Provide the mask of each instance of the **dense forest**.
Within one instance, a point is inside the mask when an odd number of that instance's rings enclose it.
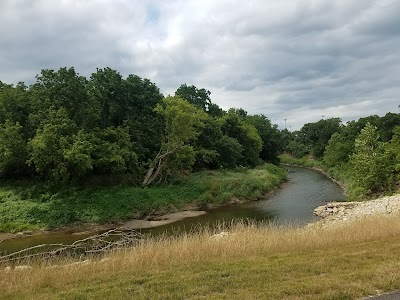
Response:
[[[136,75],[130,75],[124,78],[116,71],[109,68],[98,69],[88,79],[80,75],[72,68],[62,68],[57,71],[44,69],[36,78],[36,82],[28,87],[23,82],[14,86],[0,82],[0,177],[4,179],[34,179],[54,184],[87,182],[95,178],[97,183],[111,180],[115,183],[124,182],[137,185],[142,184],[147,185],[173,181],[194,170],[245,167],[254,167],[262,161],[277,163],[284,146],[283,133],[263,115],[249,115],[242,109],[231,109],[225,111],[211,101],[209,90],[183,84],[176,90],[174,96],[163,96],[155,84]]]
[[[400,163],[400,114],[388,113],[382,117],[374,115],[362,118],[357,121],[351,121],[343,124],[339,118],[323,119],[317,122],[305,124],[300,130],[290,133],[285,131],[285,152],[291,156],[298,158],[310,157],[319,161],[319,165],[328,171],[333,176],[346,183],[349,189],[351,199],[358,198],[363,196],[374,195],[396,191],[399,187]]]
[[[15,85],[0,83],[0,231],[14,231],[65,226],[76,222],[105,223],[146,216],[156,211],[174,211],[190,204],[200,207],[229,203],[232,199],[255,200],[275,188],[286,179],[285,169],[264,162],[278,165],[280,161],[320,167],[346,185],[350,200],[396,191],[399,187],[400,169],[400,114],[388,113],[384,117],[372,116],[345,123],[338,118],[325,119],[306,124],[298,131],[279,130],[265,115],[249,115],[243,108],[232,108],[226,111],[211,101],[211,91],[183,83],[173,95],[163,96],[155,84],[136,75],[130,75],[124,78],[116,71],[109,68],[98,69],[88,79],[76,73],[73,67],[56,70],[43,70],[36,77],[36,82],[29,86],[22,83]],[[157,186],[143,190],[142,186]]]
[[[263,162],[279,163],[279,154],[284,152],[290,156],[299,158],[307,156],[320,161],[324,167],[343,179],[351,181],[358,194],[368,195],[396,189],[400,168],[400,114],[388,113],[382,117],[374,115],[343,124],[340,118],[323,119],[317,122],[305,124],[299,131],[280,130],[264,115],[250,115],[242,108],[225,111],[211,101],[211,92],[203,88],[182,84],[173,95],[163,96],[155,84],[136,75],[130,75],[124,78],[116,71],[109,68],[98,69],[88,79],[80,75],[72,68],[62,68],[57,71],[44,69],[36,78],[36,82],[28,87],[23,82],[14,86],[0,82],[0,177],[4,179],[34,179],[56,184],[89,182],[95,177],[97,183],[108,182],[141,185],[148,185],[175,181],[194,171],[243,167],[254,167]]]

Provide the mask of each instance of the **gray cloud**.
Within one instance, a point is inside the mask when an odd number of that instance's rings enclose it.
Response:
[[[98,67],[112,67],[124,75],[133,74],[148,78],[157,84],[164,94],[173,93],[183,82],[211,90],[213,101],[225,108],[242,107],[252,113],[263,113],[282,127],[284,118],[288,119],[287,124],[296,130],[306,122],[318,121],[323,114],[327,117],[341,117],[345,121],[367,115],[398,111],[400,86],[400,33],[400,2],[387,0],[311,1],[182,1],[129,1],[117,0],[88,1],[68,0],[58,1],[42,0],[26,1],[22,0],[10,1],[2,0],[0,4],[0,80],[11,83],[22,81],[32,83],[36,74],[43,68],[56,68],[73,65],[80,74],[88,76]]]

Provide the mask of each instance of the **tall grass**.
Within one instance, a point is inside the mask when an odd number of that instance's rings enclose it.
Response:
[[[196,206],[204,208],[210,205],[220,205],[227,203],[236,198],[246,201],[257,199],[277,186],[286,179],[286,171],[276,166],[267,164],[254,169],[242,169],[227,171],[207,171],[191,174],[184,182],[147,188],[127,186],[101,187],[86,187],[68,186],[55,190],[27,182],[0,185],[0,231],[13,231],[44,228],[55,228],[78,223],[104,223],[117,222],[132,218],[139,218],[154,212],[167,212],[181,209],[188,205]]]
[[[0,272],[0,290],[4,299],[101,299],[355,299],[382,291],[391,290],[400,288],[400,251],[400,215],[385,217],[378,217],[360,220],[340,227],[321,228],[315,227],[305,228],[270,226],[240,223],[229,228],[231,235],[219,239],[210,237],[214,233],[206,229],[202,232],[190,235],[185,234],[177,237],[162,237],[145,241],[136,247],[109,254],[103,262],[92,262],[83,266],[65,266],[53,267],[32,263],[33,269],[24,271]]]

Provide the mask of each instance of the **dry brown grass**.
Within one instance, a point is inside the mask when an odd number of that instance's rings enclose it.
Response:
[[[146,240],[137,247],[109,254],[106,261],[96,262],[81,266],[64,266],[54,267],[32,263],[33,268],[29,270],[8,272],[0,271],[0,285],[1,297],[7,299],[52,299],[56,298],[69,299],[243,299],[355,299],[364,295],[377,293],[376,290],[400,289],[400,216],[383,216],[356,221],[345,226],[330,228],[298,228],[287,226],[263,226],[251,224],[237,224],[230,229],[231,235],[218,239],[210,238],[211,232],[207,231],[191,235]],[[65,260],[58,264],[67,264]]]

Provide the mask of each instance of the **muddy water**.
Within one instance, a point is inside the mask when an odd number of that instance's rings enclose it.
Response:
[[[343,191],[338,185],[320,172],[299,167],[287,167],[289,171],[288,175],[289,181],[271,197],[257,201],[244,204],[237,204],[225,207],[210,210],[207,214],[200,216],[186,219],[170,224],[148,229],[140,230],[144,233],[149,233],[156,235],[167,232],[168,233],[193,230],[200,227],[205,226],[215,227],[224,222],[228,223],[240,219],[267,222],[304,224],[314,220],[313,209],[325,203],[326,202],[345,199]],[[38,235],[4,241],[0,242],[0,250],[3,254],[42,244],[58,243],[69,244],[75,241],[89,236],[91,234],[78,234],[56,232],[48,234]]]

